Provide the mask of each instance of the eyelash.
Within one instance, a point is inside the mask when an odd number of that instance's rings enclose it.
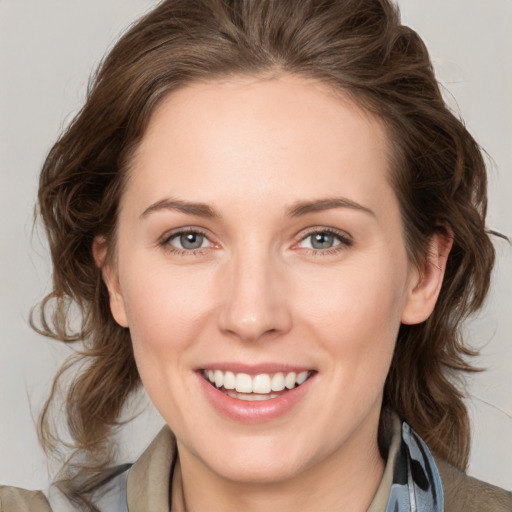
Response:
[[[297,239],[296,245],[307,239],[307,238],[317,234],[325,234],[334,236],[339,242],[338,244],[330,248],[326,249],[303,248],[307,255],[323,257],[338,253],[353,245],[353,241],[348,234],[345,233],[332,228],[321,227],[312,228],[305,233],[300,234]]]
[[[174,239],[187,234],[195,234],[203,236],[207,240],[212,244],[213,244],[206,232],[198,228],[191,227],[189,228],[183,228],[165,235],[160,243],[161,246],[168,252],[174,254],[178,256],[199,256],[203,254],[209,247],[203,247],[196,249],[181,249],[173,246],[170,242]]]
[[[294,247],[304,241],[308,238],[316,234],[325,234],[334,236],[340,243],[330,248],[326,249],[302,248],[306,254],[316,256],[328,256],[339,252],[353,245],[352,239],[345,233],[331,228],[323,228],[319,227],[310,229],[308,232],[299,234],[295,243]],[[170,244],[171,240],[190,233],[200,235],[210,242],[210,244],[215,245],[205,231],[198,228],[191,227],[178,230],[164,236],[159,245],[160,245],[167,251],[178,256],[199,256],[205,253],[210,247],[203,247],[196,249],[180,249]]]

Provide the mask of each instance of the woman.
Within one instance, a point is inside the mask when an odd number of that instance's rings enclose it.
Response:
[[[54,289],[42,306],[42,332],[66,342],[84,341],[84,363],[67,396],[68,427],[76,449],[49,498],[5,487],[0,496],[8,511],[30,502],[31,510],[215,510],[512,510],[510,494],[464,476],[469,444],[468,414],[452,378],[471,369],[460,333],[461,320],[481,306],[487,292],[494,254],[485,226],[486,178],[481,152],[472,137],[444,105],[423,43],[413,31],[400,25],[395,8],[383,0],[326,1],[165,1],[122,37],[103,64],[84,108],[49,154],[41,175],[39,205],[48,232],[54,265]],[[109,437],[127,399],[142,384],[168,425],[133,467],[111,467]],[[69,304],[81,307],[83,323],[78,335],[67,329]],[[47,408],[41,419],[42,439],[50,449],[53,441]]]

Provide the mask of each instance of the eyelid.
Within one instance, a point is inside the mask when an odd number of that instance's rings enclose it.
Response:
[[[296,237],[294,245],[294,248],[309,252],[313,254],[320,254],[322,255],[329,254],[343,250],[353,245],[353,239],[351,235],[345,231],[330,227],[324,226],[314,226],[301,231]],[[340,242],[339,244],[331,248],[325,249],[301,248],[296,246],[302,241],[316,233],[324,233],[334,235]]]
[[[204,253],[207,250],[218,247],[218,243],[214,241],[212,236],[208,231],[203,228],[192,226],[184,226],[167,231],[159,240],[158,245],[162,246],[168,252],[179,255],[196,255]],[[203,247],[195,249],[181,249],[170,244],[170,240],[176,237],[188,233],[196,233],[204,236],[209,241],[211,245],[207,247]]]

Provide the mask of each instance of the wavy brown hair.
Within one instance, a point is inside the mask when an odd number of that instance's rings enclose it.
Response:
[[[469,420],[456,377],[472,369],[466,358],[474,353],[462,341],[461,322],[481,306],[487,292],[495,254],[485,226],[486,204],[486,170],[479,146],[443,100],[425,45],[415,31],[401,24],[397,7],[385,0],[166,0],[130,28],[107,56],[91,83],[85,105],[47,156],[40,178],[39,209],[49,239],[53,266],[53,290],[41,304],[38,330],[65,343],[80,343],[80,367],[67,392],[66,409],[69,432],[83,471],[98,474],[110,461],[109,440],[127,399],[140,385],[128,330],[116,324],[110,312],[108,294],[92,255],[93,239],[101,235],[114,250],[117,211],[129,162],[155,109],[168,94],[192,82],[242,74],[285,73],[314,78],[350,96],[353,101],[383,122],[388,132],[392,165],[392,182],[401,207],[405,240],[411,261],[419,262],[425,259],[430,237],[443,225],[453,234],[453,244],[437,306],[428,320],[418,325],[403,325],[399,332],[396,349],[385,388],[384,403],[409,422],[437,454],[463,470],[467,465],[469,446]],[[40,430],[44,446],[55,447],[48,405],[57,394],[53,391],[41,417]],[[78,332],[68,327],[69,307],[78,306],[82,318]]]

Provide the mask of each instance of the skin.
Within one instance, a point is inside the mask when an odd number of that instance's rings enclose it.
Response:
[[[384,466],[376,444],[383,389],[400,323],[418,323],[430,316],[442,283],[442,270],[450,247],[444,239],[432,238],[429,259],[418,269],[407,258],[398,202],[389,180],[387,135],[381,123],[326,86],[294,76],[240,77],[197,83],[173,93],[156,110],[130,168],[120,208],[115,261],[104,263],[105,242],[97,239],[94,251],[110,293],[112,314],[119,324],[130,328],[137,365],[147,393],[178,438],[179,464],[173,484],[173,510],[333,510],[366,511],[380,482]],[[305,395],[289,412],[271,421],[254,424],[240,423],[219,413],[202,392],[196,368],[219,361],[253,364],[275,362],[311,368],[316,372]],[[184,249],[176,232],[184,228],[205,233],[199,250]],[[169,200],[206,204],[215,216],[170,208]],[[311,234],[330,230],[336,232],[329,249],[313,249]],[[316,211],[289,213],[298,203],[316,203]],[[351,203],[329,207],[320,201],[335,198]]]

